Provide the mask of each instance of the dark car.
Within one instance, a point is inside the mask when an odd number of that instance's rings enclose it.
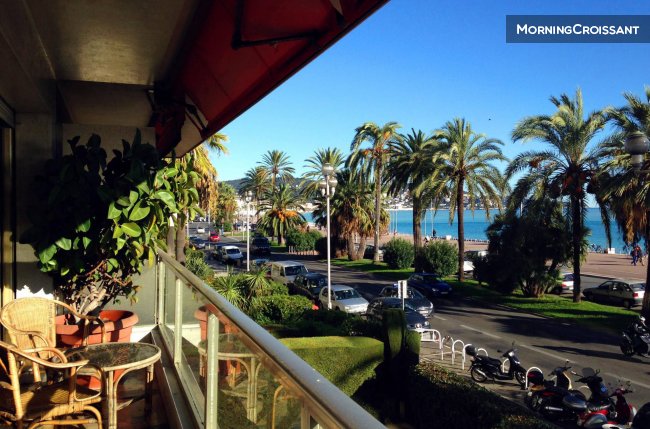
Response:
[[[381,321],[383,317],[383,311],[387,309],[397,308],[402,309],[402,300],[398,298],[386,297],[380,297],[372,300],[368,306],[366,313],[368,319]],[[429,328],[431,323],[422,315],[405,303],[404,311],[407,325],[407,329],[419,331],[425,328]]]
[[[221,248],[224,246],[221,244],[217,244],[217,246],[216,244],[210,253],[209,252],[209,257],[212,259],[216,260],[220,260],[222,259],[222,255]]]
[[[629,309],[633,306],[642,304],[645,291],[645,283],[640,281],[635,281],[620,279],[615,279],[606,281],[597,287],[584,289],[582,292],[586,300],[602,302],[603,303],[621,305]]]
[[[206,240],[203,239],[198,237],[193,236],[189,238],[189,246],[195,249],[205,249],[206,247]]]
[[[296,275],[293,283],[290,287],[290,293],[302,295],[312,300],[316,300],[321,289],[327,286],[327,276],[320,273],[312,272],[305,273]]]
[[[261,237],[257,236],[259,237],[254,237],[251,243],[251,253],[256,254],[270,254],[270,245],[269,240],[265,237]]]
[[[429,299],[448,296],[452,294],[452,289],[450,285],[443,280],[439,275],[432,273],[414,273],[408,278],[407,282],[408,286],[416,289]]]
[[[416,289],[409,287],[407,290],[407,294],[405,301],[409,306],[424,316],[427,317],[431,316],[434,311],[434,307],[432,303]],[[397,285],[384,287],[380,293],[380,297],[398,297],[398,293],[399,291]]]

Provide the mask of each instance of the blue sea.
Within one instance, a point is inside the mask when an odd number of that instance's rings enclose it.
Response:
[[[453,223],[449,224],[449,210],[440,209],[434,214],[429,210],[421,223],[422,234],[431,236],[434,228],[437,237],[451,236],[457,238],[457,223],[456,216]],[[470,211],[465,211],[464,222],[465,239],[488,240],[485,231],[491,222],[487,220],[484,210],[476,210],[473,215]],[[599,209],[595,208],[588,208],[586,216],[585,224],[591,231],[587,239],[590,244],[601,246],[604,250],[607,246],[607,242],[604,227],[601,220]],[[390,210],[391,222],[390,232],[395,231],[402,234],[412,234],[412,210]],[[627,253],[623,238],[612,220],[612,247],[616,248],[616,253]],[[494,212],[490,211],[491,216],[494,216]],[[309,215],[307,220],[311,220]]]

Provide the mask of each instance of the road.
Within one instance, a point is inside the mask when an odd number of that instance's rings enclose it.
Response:
[[[579,373],[586,367],[599,369],[605,382],[615,386],[621,380],[630,380],[635,391],[627,398],[638,407],[650,400],[650,359],[637,357],[625,358],[618,347],[618,336],[582,328],[572,324],[498,307],[488,306],[474,300],[461,298],[435,301],[436,312],[431,321],[432,327],[444,334],[484,348],[494,357],[498,356],[497,350],[505,351],[515,342],[519,357],[525,367],[539,366],[546,375],[555,367],[563,365],[566,360],[570,361],[573,370]],[[332,282],[355,286],[362,295],[369,300],[376,296],[383,287],[394,282],[378,279],[370,274],[332,266]],[[273,254],[272,259],[297,260],[303,262],[310,271],[326,272],[326,263],[305,256],[281,254]],[[603,278],[583,276],[583,288],[595,286],[602,282]]]

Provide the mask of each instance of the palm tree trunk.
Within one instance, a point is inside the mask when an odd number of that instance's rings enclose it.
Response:
[[[375,171],[375,217],[374,240],[374,248],[373,263],[375,264],[379,263],[379,241],[380,219],[381,188],[381,181],[380,183],[381,173],[379,166]]]
[[[460,282],[464,281],[464,270],[463,272],[464,264],[464,191],[463,193],[464,185],[464,179],[462,176],[459,180],[458,185],[456,199],[458,219],[458,247],[459,251],[458,258],[458,268],[459,272],[458,277]]]
[[[572,222],[572,234],[573,256],[573,268],[574,282],[573,301],[577,303],[581,302],[581,287],[580,268],[581,246],[581,235],[582,227],[581,223],[582,219],[581,212],[581,205],[578,196],[573,195],[571,196]]]
[[[413,204],[412,215],[413,228],[413,232],[415,261],[414,271],[418,272],[422,271],[421,266],[421,260],[418,256],[421,249],[421,230],[422,208],[421,199],[418,197],[412,197]]]
[[[646,285],[650,284],[650,256],[648,252],[650,251],[650,210],[646,210],[645,235],[646,246],[645,255],[648,256],[646,260]],[[645,293],[643,300],[641,313],[645,318],[650,318],[650,293]]]

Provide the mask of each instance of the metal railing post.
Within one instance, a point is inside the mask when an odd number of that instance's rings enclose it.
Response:
[[[207,320],[206,375],[205,429],[217,428],[218,420],[218,361],[219,339],[218,335],[219,331],[219,320],[214,314],[209,313]]]
[[[180,279],[176,279],[175,286],[175,302],[174,333],[174,354],[173,359],[176,366],[181,365],[182,351],[182,325],[183,303],[182,295],[183,289],[183,283]]]

